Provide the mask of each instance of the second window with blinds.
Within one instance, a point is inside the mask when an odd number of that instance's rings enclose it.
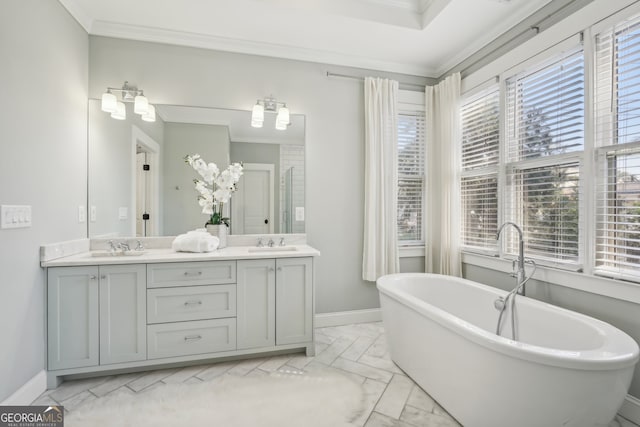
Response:
[[[527,255],[550,264],[562,264],[579,269],[580,171],[584,146],[584,68],[582,51],[578,50],[546,61],[508,78],[503,87],[505,94],[504,111],[500,112],[499,91],[497,87],[466,100],[462,108],[462,153],[461,191],[463,206],[463,246],[470,250],[495,253],[501,249],[510,254],[518,253],[516,235],[506,239],[504,248],[498,248],[496,238],[499,221],[511,221],[521,226],[526,236],[525,249]],[[501,116],[505,123],[501,156],[500,133]]]

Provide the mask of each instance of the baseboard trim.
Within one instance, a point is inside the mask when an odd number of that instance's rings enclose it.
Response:
[[[315,315],[315,327],[320,327],[318,328],[344,325],[358,323],[377,322],[382,320],[382,315],[380,307],[373,309],[368,309],[347,311],[327,313],[320,313]]]
[[[1,405],[11,405],[16,406],[29,405],[43,393],[47,388],[47,378],[46,371],[42,370],[0,404]]]
[[[630,395],[627,395],[618,413],[623,417],[636,424],[640,425],[640,399]]]

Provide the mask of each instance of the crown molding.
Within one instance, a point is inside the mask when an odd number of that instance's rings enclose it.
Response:
[[[431,0],[362,0],[363,3],[367,3],[376,4],[380,6],[397,8],[409,11],[416,13],[422,13],[421,8],[423,3],[426,2],[428,3]]]
[[[238,39],[202,34],[131,25],[102,21],[94,21],[91,27],[91,35],[101,36],[167,44],[263,56],[359,68],[412,75],[421,77],[434,78],[438,76],[437,70],[421,66],[417,64],[387,61],[323,50],[296,47],[284,45]]]
[[[75,0],[58,0],[62,5],[69,13],[84,29],[89,34],[93,23],[93,19],[88,15],[84,11],[77,3]]]

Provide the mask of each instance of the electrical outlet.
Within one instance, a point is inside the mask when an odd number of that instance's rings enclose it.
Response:
[[[79,206],[78,209],[78,222],[80,223],[84,223],[86,220],[86,211],[84,206]]]
[[[295,210],[295,220],[298,221],[304,221],[305,212],[305,208],[303,207],[296,207]]]
[[[0,228],[4,229],[15,228],[28,228],[32,226],[32,217],[31,206],[27,205],[2,205],[0,208]]]
[[[120,207],[119,210],[119,220],[127,220],[128,216],[128,208],[126,207]]]

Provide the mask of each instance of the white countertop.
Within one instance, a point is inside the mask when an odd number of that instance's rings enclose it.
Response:
[[[104,251],[88,251],[47,261],[41,263],[42,267],[78,266],[101,265],[138,264],[157,263],[226,260],[249,259],[290,258],[320,256],[320,252],[307,244],[300,245],[288,245],[284,247],[260,248],[253,246],[230,246],[207,253],[176,252],[169,248],[153,249],[146,249],[142,255],[119,255],[93,256],[92,252],[106,253]],[[257,250],[262,252],[253,252]]]

